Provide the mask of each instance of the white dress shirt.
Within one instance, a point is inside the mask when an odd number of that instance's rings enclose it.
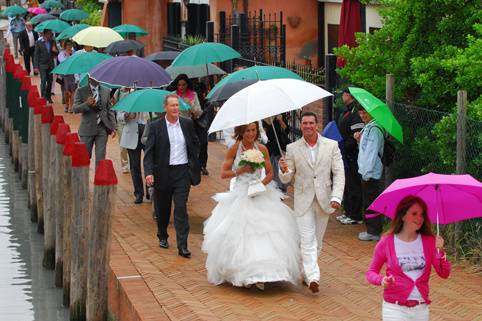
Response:
[[[185,139],[180,125],[179,118],[174,124],[169,122],[166,117],[166,120],[165,118],[169,138],[170,146],[170,156],[169,165],[180,165],[188,163],[187,149]]]
[[[33,31],[28,31],[28,30],[26,31],[28,36],[29,42],[29,47],[34,47],[35,45],[35,40],[34,36]]]

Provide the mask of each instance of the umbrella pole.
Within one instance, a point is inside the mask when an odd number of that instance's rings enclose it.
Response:
[[[271,123],[273,130],[276,140],[278,148],[279,148],[280,154],[283,159],[284,156],[283,151],[282,151],[278,137],[276,131],[274,124],[275,115],[274,118],[271,122]]]

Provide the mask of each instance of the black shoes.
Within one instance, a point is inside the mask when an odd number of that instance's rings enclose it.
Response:
[[[141,204],[143,201],[143,196],[139,196],[135,198],[134,203],[137,204]]]
[[[208,170],[204,167],[202,167],[201,170],[201,174],[206,176],[210,175],[209,174]]]
[[[178,254],[183,257],[186,258],[190,258],[191,256],[191,252],[186,248],[182,248],[178,250]]]
[[[159,245],[162,248],[167,249],[169,246],[169,244],[167,240],[163,239],[164,240],[160,240]]]

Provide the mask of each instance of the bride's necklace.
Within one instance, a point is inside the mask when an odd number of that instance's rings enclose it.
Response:
[[[243,151],[249,150],[250,149],[254,149],[255,144],[254,142],[251,148],[246,148],[243,142],[241,140],[241,147]]]

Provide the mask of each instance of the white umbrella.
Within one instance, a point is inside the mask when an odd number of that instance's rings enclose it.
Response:
[[[203,65],[180,66],[174,67],[176,66],[170,66],[165,69],[171,76],[174,80],[179,74],[186,74],[188,78],[195,78],[204,77],[208,75],[221,75],[226,74],[226,72],[214,64],[210,63],[211,64]]]
[[[301,80],[293,79],[272,79],[257,82],[239,91],[228,99],[216,115],[209,129],[209,133],[241,125],[248,124],[269,117],[277,115],[300,108],[312,102],[332,95],[331,93],[315,85]]]

